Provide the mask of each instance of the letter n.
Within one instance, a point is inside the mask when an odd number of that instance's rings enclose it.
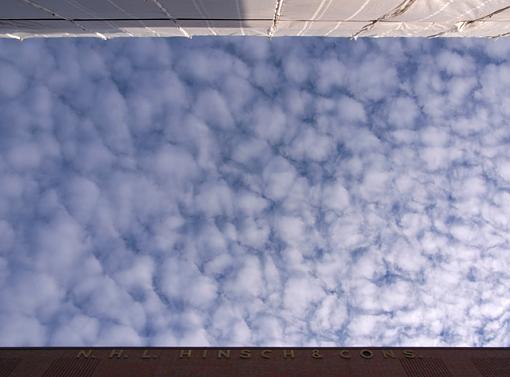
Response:
[[[76,358],[78,359],[84,357],[86,359],[91,358],[92,356],[92,350],[80,350],[77,355]]]

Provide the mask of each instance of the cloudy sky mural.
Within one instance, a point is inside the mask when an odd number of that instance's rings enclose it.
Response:
[[[510,346],[510,63],[509,40],[385,40],[216,38],[185,39],[0,41],[0,345],[17,345],[405,345]]]

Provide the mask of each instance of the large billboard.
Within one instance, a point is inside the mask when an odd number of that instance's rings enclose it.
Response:
[[[510,376],[510,349],[498,348],[241,348],[120,348],[0,348],[0,377],[270,377],[506,377]]]
[[[54,0],[1,0],[0,5],[0,37],[22,39],[30,37],[50,37],[83,36],[107,39],[117,37],[181,37],[227,35],[254,35],[271,37],[289,36],[384,37],[501,37],[510,33],[510,4],[505,0],[320,0],[74,0],[70,1]]]

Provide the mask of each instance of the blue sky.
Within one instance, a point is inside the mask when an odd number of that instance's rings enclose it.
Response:
[[[342,39],[298,38],[195,38],[191,39],[58,40],[0,41],[0,345],[322,345],[510,346],[510,69],[508,40]]]

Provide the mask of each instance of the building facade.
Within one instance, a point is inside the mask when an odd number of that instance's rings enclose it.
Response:
[[[510,377],[510,349],[500,348],[83,348],[1,348],[0,353],[0,377],[183,377],[352,377]]]

